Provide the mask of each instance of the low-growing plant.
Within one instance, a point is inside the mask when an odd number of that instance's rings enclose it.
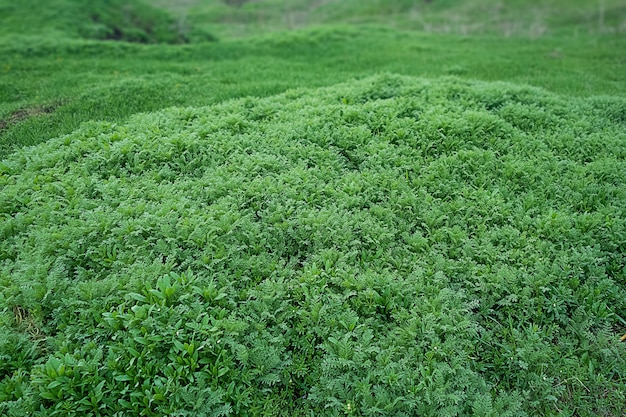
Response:
[[[620,97],[571,98],[528,87],[445,78],[436,81],[385,75],[316,90],[295,90],[270,98],[248,98],[202,108],[177,108],[134,116],[125,124],[90,122],[71,134],[16,152],[0,164],[0,332],[0,412],[15,416],[19,412],[43,416],[186,415],[485,415],[618,415],[626,402],[626,353],[620,341],[626,315],[625,267],[626,136],[620,111],[626,104]]]

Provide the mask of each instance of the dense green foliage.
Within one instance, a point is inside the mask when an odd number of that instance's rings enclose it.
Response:
[[[626,316],[625,265],[626,241],[626,100],[608,97],[577,99],[510,84],[468,82],[455,78],[432,81],[394,76],[383,76],[317,90],[294,90],[268,99],[248,98],[204,108],[179,108],[131,117],[127,124],[88,123],[72,134],[14,152],[0,167],[2,325],[0,410],[7,415],[115,415],[425,415],[618,415],[626,401],[626,353],[616,332]]]
[[[221,415],[618,416],[626,410],[626,344],[619,341],[626,330],[626,10],[621,0],[418,0],[0,0],[0,416],[217,416]]]

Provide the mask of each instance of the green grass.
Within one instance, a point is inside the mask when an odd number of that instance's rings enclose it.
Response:
[[[60,3],[35,13],[37,2],[30,0],[20,6],[0,1],[0,8],[13,12],[0,14],[0,52],[5,59],[0,68],[0,151],[5,154],[16,147],[40,143],[51,137],[69,133],[88,120],[121,121],[130,114],[173,106],[196,106],[249,95],[266,96],[284,91],[289,88],[326,85],[383,72],[432,77],[451,74],[471,79],[512,81],[547,88],[552,91],[578,95],[609,94],[624,95],[626,91],[626,60],[621,52],[626,46],[621,34],[588,32],[584,29],[558,36],[551,32],[537,39],[516,36],[505,38],[482,32],[474,36],[397,31],[380,26],[326,26],[288,33],[283,32],[234,40],[227,37],[216,43],[195,43],[183,46],[139,45],[113,41],[99,42],[76,39],[89,15],[89,8],[81,2]],[[196,34],[222,33],[215,24],[202,25],[202,5],[212,11],[216,2],[200,2],[187,13],[196,21],[176,26],[177,18],[167,19],[150,8],[147,13],[137,6],[133,9],[143,23],[158,15],[163,32],[169,27],[174,33],[158,35],[165,40],[179,32],[193,40],[205,39]],[[433,2],[432,21],[461,13],[477,18],[485,3],[475,3],[474,8],[458,3]],[[111,27],[126,28],[131,22],[117,9],[101,1],[100,12]],[[248,4],[241,9],[220,5],[232,14],[256,6],[272,16],[280,17],[280,2],[268,5]],[[564,7],[562,15],[575,22],[578,15],[593,12],[596,8],[588,6],[577,9]],[[614,7],[609,15],[618,21],[625,14]],[[515,13],[516,18],[534,15],[534,9],[527,13]],[[216,13],[208,13],[216,19],[234,20]],[[521,9],[518,4],[508,14]],[[138,27],[128,33],[142,32]],[[98,32],[92,27],[84,32]],[[285,27],[276,23],[273,28]]]
[[[373,73],[386,72],[431,77],[450,75],[493,81],[506,80],[547,88],[553,91],[582,96],[596,94],[626,95],[626,60],[618,53],[625,45],[623,38],[569,38],[535,41],[513,38],[504,40],[487,37],[470,38],[420,33],[398,32],[379,27],[356,28],[334,27],[284,34],[270,35],[258,38],[179,46],[153,45],[134,45],[116,42],[65,41],[43,44],[37,42],[0,44],[3,56],[11,57],[2,67],[3,75],[0,85],[0,118],[6,125],[0,133],[0,147],[6,152],[18,146],[31,145],[74,130],[84,121],[93,120],[119,121],[135,112],[150,111],[170,106],[196,106],[244,96],[269,96],[295,87],[328,85]],[[53,112],[12,122],[12,113],[41,106],[55,107]]]
[[[0,2],[0,21],[3,27],[2,32],[6,34],[38,36],[43,36],[59,41],[58,37],[124,41],[136,43],[170,43],[177,44],[190,42],[197,33],[189,31],[177,24],[176,19],[169,13],[159,8],[152,7],[140,0],[56,0],[43,6],[39,0],[24,0],[18,4],[6,1]]]
[[[626,11],[619,1],[490,1],[266,0],[235,7],[216,0],[88,1],[52,0],[46,8],[34,0],[17,3],[0,0],[0,261],[0,416],[264,415],[615,416],[626,410],[626,350],[619,337],[626,332],[626,87]]]
[[[232,36],[256,35],[260,32],[297,28],[328,23],[379,23],[399,28],[441,33],[470,34],[496,34],[506,36],[520,36],[534,38],[546,35],[599,34],[624,34],[626,30],[626,8],[621,0],[545,0],[530,2],[523,0],[515,0],[504,2],[496,0],[477,0],[469,1],[447,0],[430,1],[402,0],[287,0],[244,1],[241,7],[228,6],[225,0],[191,0],[184,2],[170,2],[165,0],[157,3],[171,10],[175,16],[191,24],[209,28],[216,33]]]

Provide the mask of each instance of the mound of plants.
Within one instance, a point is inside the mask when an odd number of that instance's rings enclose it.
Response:
[[[51,416],[371,415],[422,416],[620,415],[626,402],[626,350],[619,340],[626,329],[626,162],[626,100],[611,97],[571,98],[528,87],[445,79],[427,80],[384,75],[317,90],[295,90],[270,98],[248,98],[203,108],[177,108],[135,116],[123,124],[89,122],[72,134],[12,153],[0,167],[0,414]]]
[[[151,44],[159,43],[176,44],[187,43],[191,41],[215,41],[214,37],[205,31],[199,30],[174,17],[164,10],[142,0],[50,0],[44,5],[38,0],[24,0],[18,4],[4,0],[0,0],[0,18],[4,31],[13,35],[44,35],[47,41],[53,40],[58,41],[65,37],[138,43]],[[20,41],[14,38],[12,42],[21,45]]]
[[[80,34],[87,38],[106,40],[112,40],[142,43],[187,43],[188,39],[183,31],[177,31],[174,20],[165,12],[147,5],[138,0],[102,0],[95,2],[80,2],[81,14],[90,17],[78,27]]]

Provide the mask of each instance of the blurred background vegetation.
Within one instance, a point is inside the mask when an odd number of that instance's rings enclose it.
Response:
[[[496,0],[473,0],[469,1],[449,0],[197,0],[176,1],[161,0],[154,4],[172,11],[180,19],[189,20],[191,24],[211,27],[220,34],[240,36],[263,31],[299,28],[314,25],[333,23],[366,24],[378,23],[404,29],[442,33],[471,34],[496,34],[504,36],[521,36],[536,37],[548,34],[626,33],[626,4],[618,0],[541,0],[537,1],[519,0],[500,1]]]
[[[14,2],[3,0],[0,4],[2,31],[6,33],[44,33],[57,32],[89,38],[149,43],[181,43],[214,39],[210,33],[226,36],[243,36],[262,32],[301,28],[324,24],[381,24],[401,29],[466,35],[491,34],[534,37],[567,33],[571,35],[626,33],[626,4],[619,0],[508,0],[473,0],[469,1],[451,0],[157,0],[150,2],[139,0],[53,0],[49,1],[29,0]]]
[[[0,0],[0,141],[0,154],[21,146],[38,143],[73,130],[86,120],[120,121],[134,113],[174,106],[205,105],[248,95],[267,96],[298,87],[316,87],[383,72],[432,77],[444,75],[486,80],[503,80],[529,84],[568,94],[626,94],[626,4],[621,0],[467,0],[152,0],[23,0],[19,2]]]

